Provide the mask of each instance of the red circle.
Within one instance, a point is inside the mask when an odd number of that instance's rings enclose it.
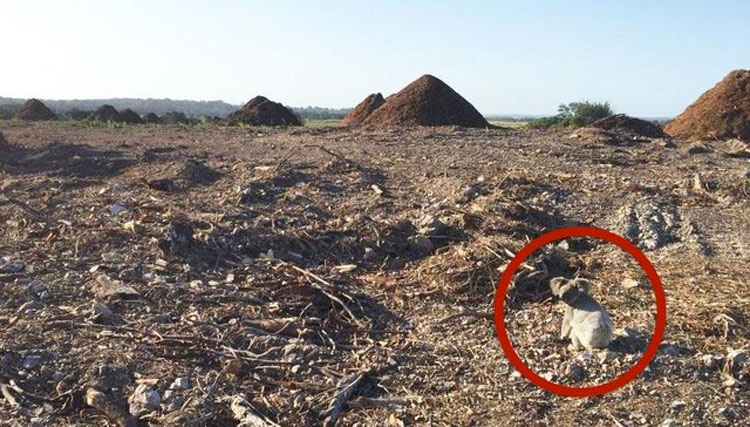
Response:
[[[536,385],[552,393],[576,397],[588,397],[611,392],[625,385],[639,375],[649,364],[657,352],[666,327],[666,301],[663,286],[655,269],[648,259],[633,243],[618,235],[602,229],[588,226],[574,226],[557,229],[539,236],[524,247],[510,262],[500,278],[495,297],[494,321],[497,336],[501,346],[512,366],[527,379]],[[651,283],[655,297],[657,310],[654,332],[647,348],[637,363],[622,375],[606,383],[588,387],[573,387],[561,385],[547,380],[537,374],[525,365],[513,348],[504,325],[504,307],[507,290],[514,274],[523,261],[538,249],[549,243],[566,238],[579,236],[598,238],[614,244],[633,256],[645,272]]]

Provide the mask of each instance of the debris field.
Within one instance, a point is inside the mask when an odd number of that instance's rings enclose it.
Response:
[[[738,425],[750,416],[749,348],[750,170],[746,146],[736,141],[688,142],[632,136],[609,128],[605,138],[563,130],[432,128],[289,128],[155,125],[117,126],[52,122],[2,122],[0,158],[0,425],[387,425],[566,425],[619,426]],[[643,374],[614,393],[588,398],[570,398],[551,394],[531,384],[512,368],[497,342],[492,317],[495,287],[509,260],[531,239],[560,226],[586,224],[621,234],[644,251],[664,281],[668,313],[667,331],[656,357]],[[580,386],[599,384],[620,374],[639,358],[652,334],[655,312],[650,285],[634,260],[615,246],[590,239],[566,239],[537,251],[518,271],[508,295],[506,326],[517,352],[537,372],[555,382]],[[616,333],[610,348],[602,351],[571,350],[559,337],[562,308],[549,291],[548,280],[557,276],[588,278],[593,296],[610,312]]]

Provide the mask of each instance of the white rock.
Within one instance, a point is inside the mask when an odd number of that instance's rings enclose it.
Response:
[[[184,390],[190,388],[190,381],[188,377],[177,377],[170,386],[170,390]]]
[[[24,359],[22,364],[23,368],[28,370],[33,369],[40,365],[43,358],[39,355],[29,355],[24,358]]]
[[[138,416],[140,415],[158,408],[161,402],[161,397],[159,393],[144,384],[140,384],[135,390],[128,400],[131,414]]]
[[[119,215],[124,212],[128,210],[127,209],[126,207],[120,204],[115,203],[109,207],[109,210],[112,215]]]

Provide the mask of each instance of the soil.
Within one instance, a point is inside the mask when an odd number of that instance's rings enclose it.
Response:
[[[414,126],[435,126],[454,125],[472,128],[486,128],[491,126],[478,111],[466,100],[441,80],[431,75],[423,75],[400,91],[386,98],[385,103],[366,117],[362,124],[373,127]]]
[[[257,126],[301,126],[302,122],[293,112],[281,104],[272,101],[262,96],[256,96],[247,103],[240,109],[230,114],[226,119],[227,123],[232,124],[242,123]]]
[[[56,114],[40,101],[36,99],[29,99],[14,116],[19,120],[36,121],[58,120]]]
[[[665,127],[665,131],[671,136],[684,139],[709,141],[736,138],[746,141],[750,141],[750,70],[734,70],[712,88],[704,93],[682,113]]]
[[[356,126],[362,124],[367,117],[375,110],[384,104],[385,100],[380,92],[368,96],[360,103],[348,114],[344,118],[341,123],[342,126]]]
[[[88,120],[104,122],[120,122],[122,121],[120,113],[113,106],[105,104],[95,110],[88,118]]]
[[[124,123],[129,124],[141,124],[145,123],[143,119],[136,112],[129,108],[124,109],[119,115],[119,120]]]
[[[717,143],[698,153],[679,141],[673,149],[645,141],[626,147],[570,137],[567,130],[513,130],[440,127],[408,129],[223,127],[213,125],[128,127],[12,122],[0,122],[9,143],[0,156],[0,380],[4,390],[0,419],[19,425],[126,425],[136,419],[155,425],[321,425],[325,419],[338,425],[738,425],[750,415],[748,352],[750,345],[750,296],[747,285],[747,261],[750,257],[750,176],[747,159],[728,155],[730,144]],[[669,315],[665,337],[650,367],[624,388],[596,398],[575,399],[546,393],[515,372],[499,346],[491,317],[496,284],[507,263],[529,240],[551,229],[574,224],[594,225],[628,237],[644,251],[664,281]],[[568,385],[600,384],[633,365],[650,339],[655,311],[649,284],[635,262],[618,248],[591,239],[570,239],[537,251],[516,274],[507,297],[506,326],[519,355],[541,375]],[[607,351],[571,350],[558,337],[563,307],[549,293],[550,277],[584,277],[592,282],[592,295],[610,312],[617,335]]]
[[[595,121],[588,126],[592,127],[622,133],[627,133],[635,137],[662,138],[666,136],[662,129],[654,123],[644,120],[631,117],[624,114],[617,114]]]

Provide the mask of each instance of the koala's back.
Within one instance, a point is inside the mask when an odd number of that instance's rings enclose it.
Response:
[[[575,309],[574,307],[571,322],[571,332],[576,335],[581,344],[588,349],[595,348],[604,348],[608,346],[611,340],[612,332],[611,320],[606,310],[590,297],[586,296]]]

